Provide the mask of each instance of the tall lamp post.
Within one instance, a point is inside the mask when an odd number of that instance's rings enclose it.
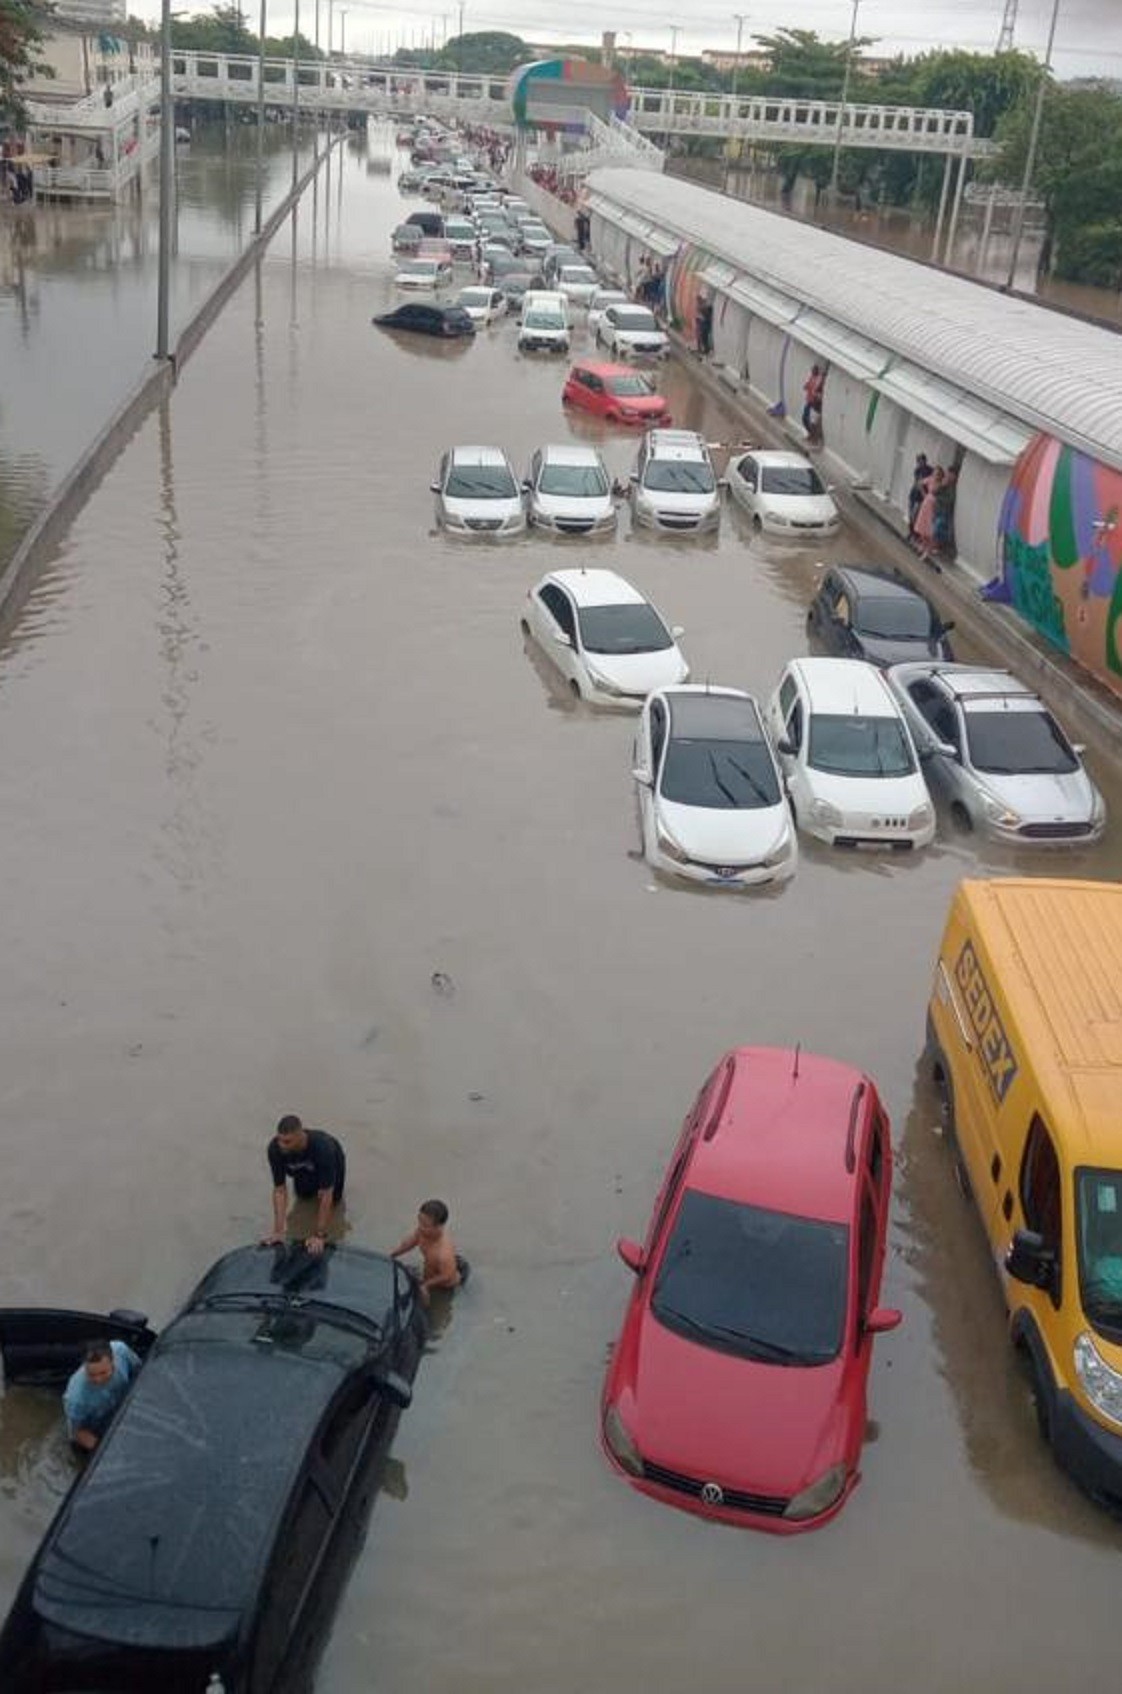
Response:
[[[735,123],[736,115],[736,101],[743,29],[747,19],[747,14],[733,14],[737,26],[736,46],[730,88],[730,121]],[[731,151],[732,139],[731,133],[726,144],[726,152],[724,174],[724,190],[727,194],[730,176],[732,159]]]
[[[1039,81],[1021,189],[1015,212],[1011,254],[1006,284],[1007,289],[1013,289],[1022,239],[1027,196],[1031,185],[1037,156],[1045,95],[1051,69],[1053,49],[1060,7],[1060,0],[1054,0],[1044,64]]]
[[[262,226],[263,206],[263,139],[265,116],[265,44],[267,24],[267,0],[261,0],[260,9],[258,66],[256,159],[255,234],[260,234]]]
[[[156,359],[165,362],[170,358],[169,337],[169,307],[171,250],[173,235],[173,191],[175,138],[174,131],[174,102],[172,92],[171,0],[162,0],[161,18],[160,115],[160,179]]]
[[[345,59],[346,53],[345,28],[345,21],[349,8],[340,7],[341,28],[340,33],[340,50],[341,58]]]
[[[676,66],[676,46],[677,38],[681,31],[681,26],[670,26],[671,44],[671,59],[669,71],[668,93],[673,95]]]
[[[851,25],[844,72],[842,92],[833,157],[830,190],[831,196],[836,196],[838,188],[842,131],[850,83],[859,8],[862,0],[853,0]]]

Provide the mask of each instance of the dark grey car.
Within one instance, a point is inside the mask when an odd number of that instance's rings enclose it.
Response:
[[[897,576],[846,566],[829,568],[807,614],[808,632],[825,654],[863,659],[881,668],[908,661],[954,659],[947,635],[954,625],[943,621],[931,602]]]

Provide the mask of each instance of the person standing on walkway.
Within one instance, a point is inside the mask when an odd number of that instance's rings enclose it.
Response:
[[[802,414],[802,424],[809,442],[816,444],[822,441],[821,421],[823,404],[825,376],[820,366],[815,362],[803,387],[804,403]]]
[[[314,1227],[303,1243],[309,1253],[317,1255],[323,1252],[331,1225],[342,1204],[345,1186],[346,1166],[344,1150],[336,1138],[322,1130],[305,1128],[299,1117],[291,1114],[281,1118],[267,1149],[267,1157],[273,1180],[273,1231],[262,1240],[265,1245],[283,1244],[287,1238],[288,1179],[291,1179],[296,1199],[317,1201]]]
[[[714,311],[712,298],[703,292],[698,299],[696,310],[696,339],[698,356],[704,359],[709,357],[712,351],[712,331]]]
[[[924,485],[932,473],[932,467],[926,457],[925,453],[921,451],[916,457],[913,469],[913,478],[908,497],[908,540],[912,540],[915,535],[916,517],[924,495]]]
[[[937,503],[945,475],[943,467],[937,465],[931,475],[924,481],[922,499],[917,511],[914,529],[915,546],[925,560],[932,561],[936,548],[935,526]]]

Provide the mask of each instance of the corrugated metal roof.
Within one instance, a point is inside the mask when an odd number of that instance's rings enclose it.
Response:
[[[776,309],[783,296],[800,301],[865,339],[909,360],[1030,428],[1051,434],[1122,470],[1122,335],[926,266],[670,177],[620,168],[595,171],[589,180],[594,210],[599,200],[692,242],[745,276],[732,291],[746,300],[757,289],[773,309],[762,314],[783,322]]]

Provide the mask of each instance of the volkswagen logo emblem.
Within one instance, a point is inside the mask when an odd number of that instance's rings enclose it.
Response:
[[[707,1482],[701,1488],[700,1497],[703,1502],[710,1506],[718,1506],[724,1503],[724,1494],[722,1488],[716,1482]]]

